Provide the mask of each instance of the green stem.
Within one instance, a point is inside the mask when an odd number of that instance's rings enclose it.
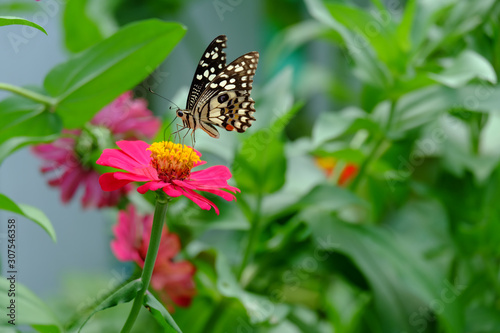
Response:
[[[349,187],[351,191],[355,192],[361,180],[364,176],[368,167],[371,163],[384,140],[382,136],[375,144],[366,159],[360,165],[358,173],[356,177],[352,182]]]
[[[55,99],[39,93],[20,87],[11,85],[6,83],[1,83],[0,81],[0,89],[9,91],[30,99],[34,101],[39,102],[46,105],[52,106],[56,104],[56,100]]]
[[[262,195],[260,192],[257,197],[256,207],[253,215],[250,233],[247,245],[241,265],[239,271],[238,278],[240,278],[252,255],[254,251],[256,241],[257,241],[260,227],[261,215]]]
[[[381,145],[384,143],[385,139],[384,137],[380,137],[375,143],[366,159],[360,165],[358,173],[356,177],[350,185],[349,188],[354,192],[356,191],[359,184],[365,175],[366,171],[368,167],[374,159]],[[390,129],[391,128],[395,112],[395,108],[397,103],[394,99],[391,103],[389,116],[386,125],[386,134]]]
[[[141,289],[137,294],[130,312],[121,332],[124,333],[129,332],[133,326],[143,304],[144,295],[148,289],[153,271],[160,243],[163,225],[168,205],[168,198],[161,190],[156,193],[156,203],[150,240],[141,277],[141,280],[143,284]]]

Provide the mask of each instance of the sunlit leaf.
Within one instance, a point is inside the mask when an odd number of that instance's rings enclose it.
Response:
[[[265,297],[251,293],[246,291],[240,286],[232,272],[227,260],[223,255],[219,253],[216,260],[217,282],[217,287],[221,294],[227,297],[233,297],[239,300],[246,310],[250,319],[252,324],[267,322],[278,322],[285,317],[288,311],[288,307],[282,304],[275,304]],[[279,315],[279,319],[275,317]]]
[[[52,69],[46,77],[44,83],[44,87],[49,94],[57,99],[56,111],[63,120],[65,127],[72,128],[80,126],[91,118],[96,112],[109,103],[120,94],[138,84],[148,76],[162,62],[184,35],[185,30],[180,24],[153,19],[131,23],[113,35]]]
[[[0,193],[0,209],[12,212],[23,216],[33,221],[43,228],[52,239],[56,243],[56,234],[54,229],[50,221],[47,217],[42,211],[35,207],[23,204],[18,204],[13,201],[6,196]]]
[[[11,16],[0,16],[0,26],[15,25],[23,25],[32,27],[37,29],[47,35],[47,33],[44,28],[37,24],[23,18]]]
[[[41,332],[54,333],[63,332],[62,325],[46,304],[22,284],[18,281],[19,275],[13,274],[15,279],[10,279],[12,275],[8,273],[0,279],[0,301],[3,307],[2,312],[3,313],[2,324],[13,318],[15,326],[8,325],[12,327],[18,327],[24,325],[29,325]],[[10,316],[11,311],[9,308],[12,303],[14,308],[14,315]],[[4,332],[2,325],[0,324],[2,332]],[[13,282],[14,287],[11,286]]]
[[[28,144],[38,143],[52,141],[58,137],[62,127],[62,123],[57,115],[46,110],[44,105],[35,102],[23,97],[15,96],[6,99],[0,102],[0,116],[3,120],[0,124],[0,163],[9,155],[16,150]]]
[[[178,326],[166,308],[148,291],[144,296],[143,305],[148,309],[159,324],[165,329],[164,333],[182,333],[181,329]]]
[[[429,324],[419,309],[424,306],[430,307],[435,302],[439,302],[440,307],[436,314],[445,331],[451,333],[462,331],[463,318],[460,314],[460,305],[458,297],[461,292],[459,286],[455,287],[452,282],[446,279],[446,272],[430,269],[429,264],[405,245],[403,239],[397,238],[397,235],[383,229],[371,226],[355,225],[343,222],[328,213],[317,211],[312,211],[305,217],[318,241],[318,245],[334,251],[339,251],[352,259],[369,283],[372,289],[377,310],[377,315],[385,332],[393,331],[406,330],[410,332],[415,328],[425,329]],[[328,242],[323,241],[328,236]]]
[[[497,79],[495,71],[491,64],[482,56],[471,50],[466,50],[450,62],[441,73],[430,73],[429,76],[438,82],[450,87],[455,88],[461,87],[471,80],[475,78],[486,80],[494,84],[497,82]]]
[[[94,21],[94,19],[88,15],[88,0],[72,0],[67,2],[64,8],[63,21],[66,47],[72,52],[80,52],[102,40],[104,37],[99,29],[98,22]]]
[[[138,292],[142,287],[142,282],[139,278],[138,280],[134,280],[128,283],[101,301],[96,305],[92,311],[85,319],[79,328],[78,332],[80,332],[85,325],[91,318],[94,314],[98,312],[118,305],[118,304],[125,303],[129,302],[134,299]]]

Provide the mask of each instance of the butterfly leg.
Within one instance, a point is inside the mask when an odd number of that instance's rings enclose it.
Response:
[[[173,134],[174,138],[174,142],[178,135],[179,142],[180,140],[181,142],[181,137],[180,132],[181,132],[187,128],[185,127],[184,127],[178,124],[176,124],[177,128],[177,130],[171,133],[171,137]],[[181,127],[180,129],[178,128]]]
[[[174,117],[174,118],[169,124],[167,127],[165,127],[163,134],[164,142],[165,140],[165,138],[166,132],[177,118],[178,117]],[[169,142],[172,134],[172,133],[169,136],[169,140],[168,138]]]

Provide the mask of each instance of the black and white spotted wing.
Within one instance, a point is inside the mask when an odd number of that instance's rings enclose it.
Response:
[[[187,110],[192,110],[197,100],[209,82],[226,67],[226,55],[223,49],[226,47],[227,36],[221,35],[214,39],[206,49],[199,62],[192,81],[186,104]]]
[[[250,96],[254,75],[257,67],[259,56],[258,52],[251,52],[241,56],[225,67],[225,55],[222,49],[225,45],[226,37],[222,35],[213,40],[205,52],[199,64],[191,87],[186,110],[177,110],[177,116],[181,118],[184,126],[193,130],[200,128],[214,138],[218,138],[219,134],[214,125],[232,131],[244,132],[255,119],[253,115],[255,111],[254,106],[254,101]]]

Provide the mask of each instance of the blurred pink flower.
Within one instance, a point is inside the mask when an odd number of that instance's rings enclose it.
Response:
[[[32,152],[44,161],[40,172],[45,173],[54,172],[56,177],[48,180],[49,185],[61,188],[61,202],[66,203],[72,199],[79,188],[84,188],[84,193],[81,200],[83,208],[95,207],[99,208],[117,205],[121,198],[132,189],[130,185],[110,192],[102,190],[98,181],[100,174],[95,168],[95,155],[100,153],[106,147],[100,147],[102,143],[94,141],[112,134],[120,138],[134,138],[141,137],[152,138],[159,129],[161,124],[147,108],[145,101],[141,99],[132,100],[132,92],[126,92],[96,114],[90,123],[95,126],[106,127],[105,130],[90,126],[80,130],[63,130],[63,136],[50,144],[42,144],[32,147]],[[103,142],[114,142],[116,137],[101,141]]]
[[[141,98],[132,99],[132,92],[128,91],[120,96],[94,116],[90,123],[97,126],[103,126],[111,130],[116,140],[127,139],[136,140],[142,138],[152,139],[161,126],[161,121],[153,115],[152,111],[147,108],[147,101]]]
[[[81,199],[81,203],[84,208],[95,207],[99,208],[116,205],[119,201],[121,197],[131,190],[131,187],[121,189],[116,191],[108,192],[102,191],[99,185],[98,181],[100,174],[96,171],[81,164],[74,150],[76,140],[74,138],[80,134],[80,130],[64,130],[63,133],[72,136],[62,137],[49,144],[42,144],[32,147],[32,152],[44,161],[41,172],[45,174],[50,172],[59,173],[56,177],[48,180],[48,185],[61,188],[61,202],[66,203],[72,199],[79,187],[84,187],[84,193]]]
[[[160,245],[151,281],[151,285],[158,293],[161,299],[170,311],[174,310],[173,305],[184,306],[189,306],[193,297],[196,293],[193,277],[196,268],[188,261],[173,261],[173,258],[179,253],[181,246],[180,241],[178,236],[169,232],[164,227],[161,237]],[[135,261],[142,269],[149,244],[153,219],[153,215],[146,215],[142,216],[137,214],[134,206],[129,204],[126,211],[120,211],[118,215],[118,223],[114,226],[113,230],[115,238],[111,243],[111,249],[115,256],[121,261]]]

